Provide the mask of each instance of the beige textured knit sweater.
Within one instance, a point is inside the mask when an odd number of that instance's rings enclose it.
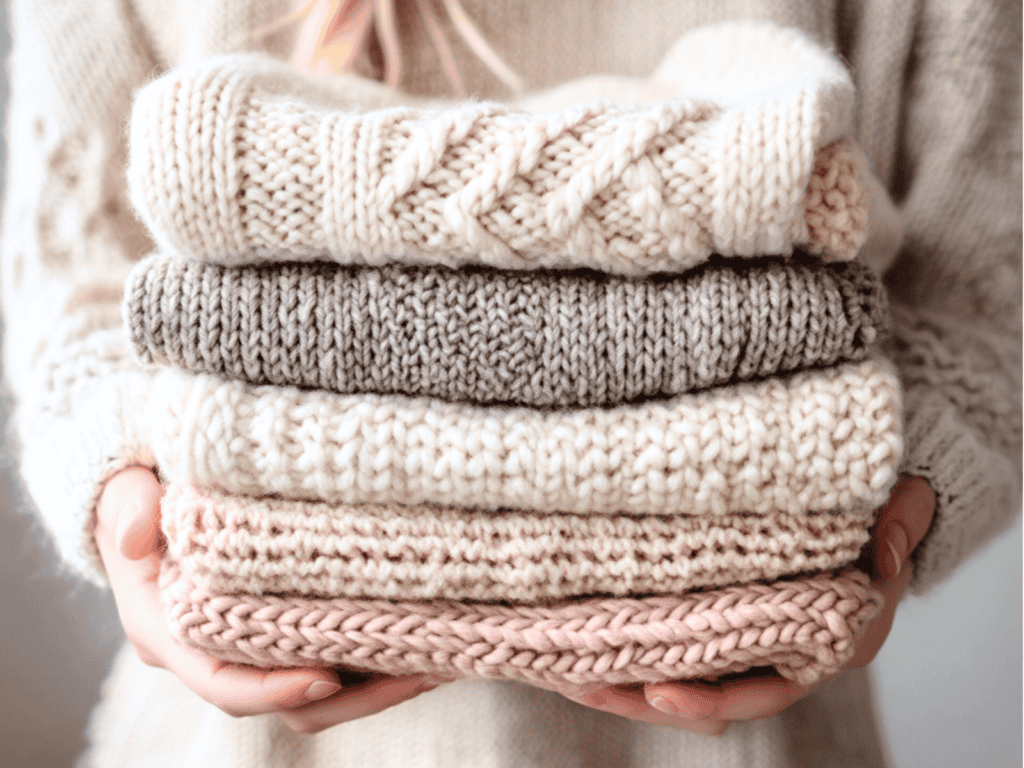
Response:
[[[929,479],[938,499],[935,521],[915,555],[915,589],[927,589],[1004,526],[1020,507],[1020,18],[1017,4],[1000,0],[720,0],[466,0],[467,12],[533,89],[596,73],[645,78],[681,34],[706,23],[751,16],[801,28],[836,48],[851,66],[857,91],[855,136],[899,206],[905,236],[899,259],[887,274],[897,329],[893,352],[905,390],[905,470]],[[133,365],[118,311],[125,275],[151,247],[126,198],[124,129],[133,90],[164,69],[235,50],[259,50],[285,57],[292,44],[292,29],[258,37],[251,33],[289,10],[285,0],[79,1],[15,0],[10,146],[3,247],[6,374],[18,398],[23,475],[39,510],[71,569],[98,576],[92,533],[94,502],[104,480],[125,465],[153,462],[154,447],[132,439],[136,415],[122,408],[148,386],[148,376]],[[366,765],[875,765],[881,760],[869,713],[870,697],[861,673],[844,675],[779,718],[735,726],[720,741],[643,725],[582,709],[552,694],[513,684],[459,683],[370,718],[341,726],[314,738],[296,736],[269,718],[232,720],[190,694],[166,673],[145,669],[127,654],[118,662],[94,726],[94,765]],[[448,93],[439,61],[411,5],[398,4],[407,72],[402,88],[425,97]],[[502,87],[457,40],[454,45],[470,93],[502,98]],[[365,88],[356,79],[341,77],[335,87]]]

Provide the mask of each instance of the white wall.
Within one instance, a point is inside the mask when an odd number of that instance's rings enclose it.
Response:
[[[873,667],[896,767],[902,768],[944,768],[948,766],[1003,768],[1021,765],[1022,681],[1022,595],[1021,520],[1019,516],[1013,528],[957,571],[955,577],[924,598],[908,598],[901,606],[892,632]]]

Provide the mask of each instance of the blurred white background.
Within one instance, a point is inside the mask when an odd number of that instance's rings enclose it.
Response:
[[[1021,654],[1022,599],[1021,526],[1019,517],[1014,528],[959,570],[955,577],[924,598],[908,598],[899,611],[894,631],[874,665],[884,725],[890,737],[893,768],[1010,768],[1021,765],[1022,679]],[[56,560],[41,530],[27,513],[18,487],[11,448],[0,446],[0,766],[14,768],[61,768],[71,766],[84,745],[82,733],[112,656],[121,641],[121,631],[109,593],[58,574]],[[0,53],[6,56],[9,40],[0,2]],[[0,402],[0,424],[7,425],[8,402]],[[6,100],[6,82],[0,83],[0,109]]]

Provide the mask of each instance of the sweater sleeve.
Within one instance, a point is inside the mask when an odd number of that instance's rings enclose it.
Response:
[[[905,235],[903,252],[888,275],[895,324],[894,355],[904,384],[906,449],[903,471],[927,478],[937,495],[937,511],[930,530],[914,554],[914,591],[925,591],[1008,524],[1021,509],[1021,223],[1020,4],[995,0],[967,0],[956,4],[923,2],[906,82],[903,130],[897,150],[894,185],[901,200]]]
[[[124,125],[132,93],[157,66],[131,16],[130,4],[113,0],[74,1],[14,0],[10,8],[13,48],[9,69],[11,88],[7,130],[8,152],[2,247],[5,377],[16,399],[14,424],[21,452],[20,463],[26,490],[70,569],[98,579],[102,570],[92,537],[94,503],[105,480],[122,467],[148,460],[124,417],[131,392],[145,385],[145,374],[135,366],[121,325],[120,302],[123,282],[129,268],[149,247],[147,236],[130,211],[123,179],[125,156]]]

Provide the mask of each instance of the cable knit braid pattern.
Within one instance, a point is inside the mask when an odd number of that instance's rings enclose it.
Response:
[[[233,268],[155,256],[140,262],[127,281],[123,315],[139,360],[261,384],[293,385],[350,394],[369,393],[435,397],[445,401],[568,407],[613,405],[640,399],[664,397],[805,368],[864,358],[886,322],[885,292],[872,269],[855,261],[826,264],[788,259],[734,259],[704,266],[680,276],[636,280],[597,273],[511,272],[466,268],[345,267],[323,264]]]
[[[617,597],[683,593],[693,590],[832,570],[854,562],[868,538],[873,515],[868,512],[704,516],[569,515],[528,511],[485,512],[430,505],[338,505],[230,495],[182,483],[170,483],[161,502],[161,523],[167,544],[166,556],[192,583],[216,593],[321,597],[534,602],[602,594]]]
[[[434,399],[368,395],[350,396],[286,387],[252,385],[166,369],[157,373],[148,401],[135,409],[152,420],[143,443],[153,445],[160,470],[168,480],[186,480],[238,494],[343,503],[432,503],[489,509],[530,509],[549,512],[685,515],[819,511],[878,507],[887,499],[901,455],[900,392],[894,369],[887,361],[873,359],[635,405],[565,411],[445,403]]]
[[[616,598],[573,601],[547,606],[333,599],[217,594],[191,584],[176,566],[164,563],[159,582],[165,613],[173,634],[184,643],[223,660],[266,667],[333,666],[390,674],[428,673],[457,677],[509,678],[560,690],[596,683],[612,685],[677,679],[712,678],[761,666],[773,666],[783,676],[806,685],[836,671],[852,654],[856,633],[883,603],[864,573],[851,569],[840,574],[764,584],[754,583],[676,597]]]
[[[854,87],[840,61],[801,33],[766,25],[724,25],[683,37],[653,77],[652,93],[670,95],[647,105],[598,102],[540,113],[493,102],[359,111],[358,105],[303,99],[282,89],[294,71],[266,56],[230,55],[174,71],[139,90],[131,116],[129,182],[132,201],[163,253],[235,265],[260,261],[328,260],[376,265],[395,260],[449,265],[480,263],[506,269],[585,267],[625,274],[685,271],[711,255],[789,255],[797,245],[830,259],[853,259],[866,237],[867,206],[856,151],[842,139],[849,129]]]

